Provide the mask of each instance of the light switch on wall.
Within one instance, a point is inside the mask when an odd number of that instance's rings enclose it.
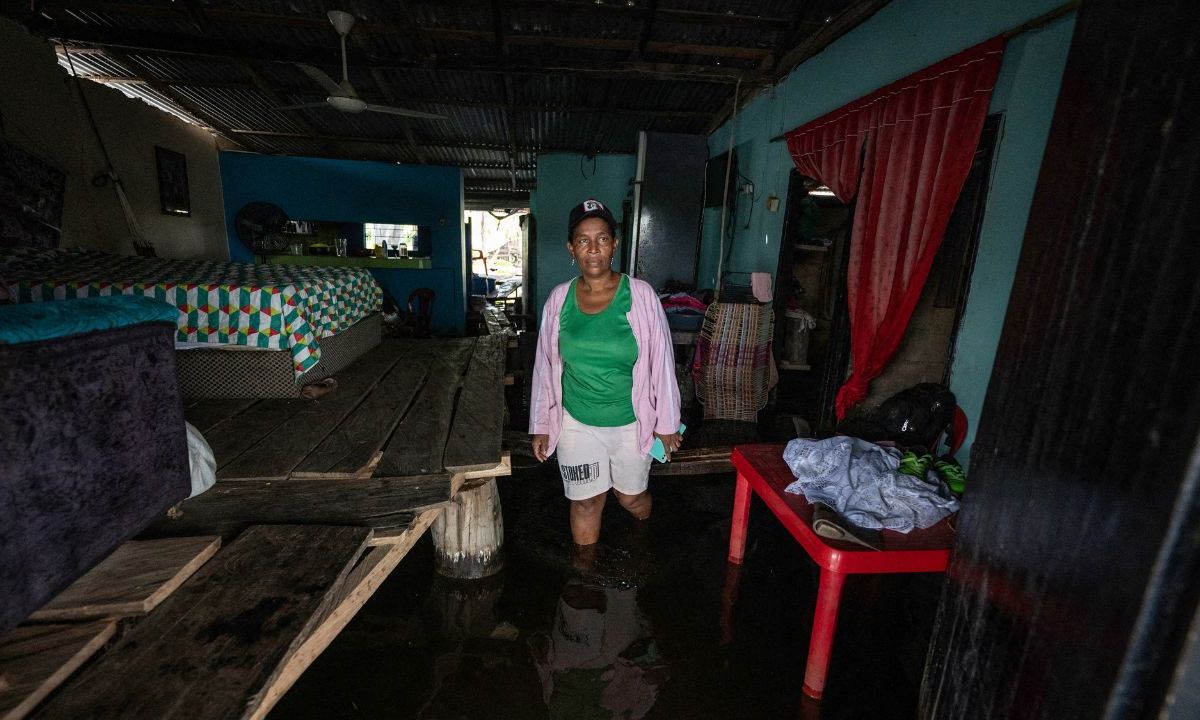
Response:
[[[777,212],[779,207],[779,198],[775,196],[769,196],[766,200],[766,207],[767,211],[772,212]]]

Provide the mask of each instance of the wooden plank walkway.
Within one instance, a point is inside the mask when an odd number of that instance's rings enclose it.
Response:
[[[147,614],[217,552],[221,542],[219,537],[201,536],[125,542],[99,564],[77,580],[45,606],[31,615],[29,620],[36,622],[56,622],[141,615]]]
[[[185,409],[186,418],[204,434],[216,456],[219,480],[277,480],[307,478],[361,478],[373,475],[390,477],[462,472],[495,466],[500,460],[504,409],[505,353],[508,335],[461,339],[386,341],[338,375],[338,389],[319,400],[209,400],[193,403]]]
[[[4,720],[16,720],[24,717],[112,638],[117,626],[116,620],[100,620],[86,623],[31,625],[17,627],[0,639],[0,674],[6,681],[0,689],[0,717]]]
[[[207,564],[156,609],[123,635],[117,643],[60,690],[37,715],[46,718],[185,718],[197,720],[252,717],[261,705],[263,688],[271,685],[290,654],[316,631],[320,614],[336,600],[335,588],[342,584],[363,552],[370,532],[364,528],[311,525],[265,525],[252,527],[218,555],[218,560]]]
[[[0,672],[9,689],[0,691],[8,706],[46,718],[262,718],[377,589],[468,479],[511,474],[508,455],[502,452],[504,359],[507,336],[450,340],[385,341],[338,375],[338,388],[318,400],[204,400],[187,405],[186,416],[207,438],[219,464],[217,486],[183,502],[136,541],[200,545],[226,543],[215,555],[201,553],[184,569],[140,573],[108,572],[128,565],[129,557],[110,557],[101,587],[67,592],[43,611],[54,618],[61,600],[85,616],[99,605],[145,611],[144,617],[124,619],[117,641],[110,640],[116,624],[32,625],[17,629],[29,635],[24,645],[42,652]],[[111,641],[110,645],[73,677],[81,664]]]
[[[373,530],[372,544],[384,544],[408,528],[416,515],[423,510],[444,507],[452,497],[451,475],[447,474],[390,478],[261,480],[220,481],[211,489],[197,497],[182,503],[177,512],[158,521],[147,530],[146,535],[166,537],[214,534],[229,540],[251,525],[275,523],[360,526]]]

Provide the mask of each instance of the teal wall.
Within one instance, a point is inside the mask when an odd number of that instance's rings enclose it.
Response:
[[[537,156],[538,183],[531,195],[531,211],[537,222],[533,295],[536,299],[536,311],[540,319],[541,308],[554,286],[577,275],[566,250],[567,224],[571,208],[589,198],[595,198],[609,207],[619,224],[623,222],[622,205],[632,187],[631,183],[636,170],[636,158],[631,155],[598,155],[594,163],[578,154],[558,153]]]
[[[741,174],[756,186],[753,215],[743,195],[736,217],[729,218],[733,243],[727,246],[727,272],[776,271],[784,212],[765,212],[766,197],[786,198],[791,161],[784,143],[769,139],[960,51],[977,44],[1057,8],[1062,0],[894,0],[864,23],[794,70],[787,78],[752,101],[739,115],[709,136],[709,157],[726,151],[734,122],[734,145]],[[1073,28],[1074,14],[1009,40],[991,109],[1005,115],[992,175],[978,257],[952,372],[952,386],[973,426],[959,459],[967,461],[1000,333],[1027,217]],[[705,210],[698,283],[705,287],[716,283],[720,210]]]
[[[993,163],[993,171],[967,303],[954,354],[950,387],[972,423],[960,457],[967,465],[1002,329],[1046,141],[1048,136],[1074,24],[1073,16],[1010,40],[990,111],[1003,113],[1001,137]]]
[[[438,334],[462,334],[465,327],[467,266],[464,244],[463,186],[461,170],[455,167],[403,165],[392,163],[301,157],[273,156],[239,152],[221,152],[220,162],[230,255],[233,262],[253,262],[253,254],[238,241],[234,224],[237,209],[254,200],[277,204],[293,219],[428,225],[432,228],[432,267],[428,269],[371,269],[376,279],[402,306],[413,289],[427,286],[436,292],[431,328]]]

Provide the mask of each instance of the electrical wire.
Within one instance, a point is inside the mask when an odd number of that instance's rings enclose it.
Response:
[[[587,175],[584,169],[585,156],[581,154],[580,157],[580,170],[582,179],[588,180],[596,176],[596,167],[597,159],[595,155],[591,156],[592,164],[592,171],[591,176]]]

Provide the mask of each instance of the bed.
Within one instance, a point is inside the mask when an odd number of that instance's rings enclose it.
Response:
[[[367,270],[358,268],[300,267],[121,256],[80,249],[49,250],[26,248],[0,254],[0,276],[13,299],[19,303],[115,295],[142,295],[169,303],[178,310],[175,344],[181,392],[185,398],[296,397],[307,384],[334,374],[381,340],[379,312],[383,292]]]

